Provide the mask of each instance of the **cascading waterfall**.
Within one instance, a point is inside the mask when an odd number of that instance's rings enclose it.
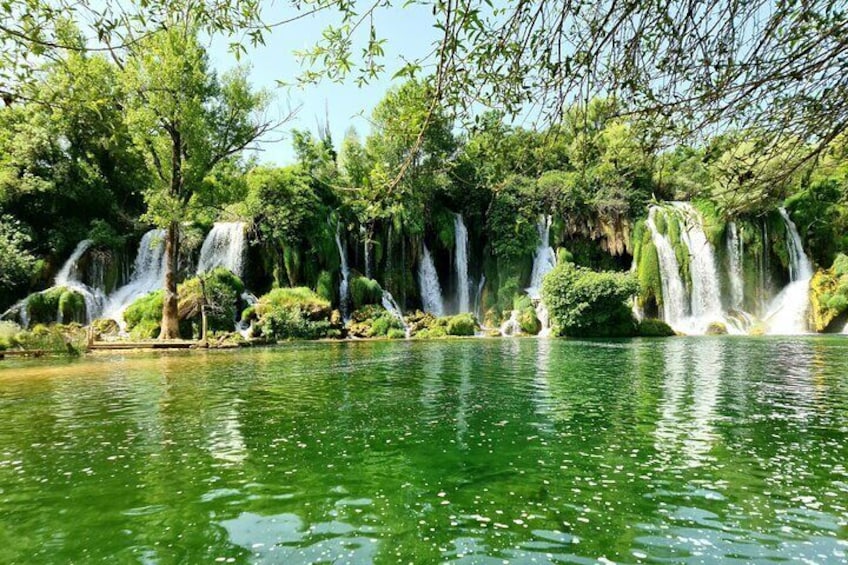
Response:
[[[80,280],[81,272],[79,262],[82,257],[93,245],[93,240],[81,240],[69,258],[64,264],[54,279],[54,287],[65,287],[82,295],[86,306],[86,322],[90,323],[100,312],[104,305],[106,298],[101,289],[89,287]],[[63,314],[60,307],[57,313],[57,323],[64,323]]]
[[[540,338],[550,336],[550,328],[549,313],[541,297],[541,291],[543,279],[556,265],[556,255],[550,244],[550,229],[552,222],[552,217],[549,215],[541,217],[537,225],[540,243],[535,252],[531,276],[531,284],[525,291],[535,303],[536,315],[540,322],[542,328],[539,334]]]
[[[164,284],[164,275],[166,267],[166,261],[164,241],[166,234],[164,229],[154,229],[145,233],[140,242],[135,260],[132,274],[128,283],[109,295],[103,312],[102,317],[114,319],[123,325],[123,312],[135,300],[151,292],[161,289]]]
[[[411,333],[411,329],[404,318],[400,307],[389,291],[385,290],[384,289],[381,300],[382,307],[399,320],[403,327],[407,338],[409,338]]]
[[[483,290],[485,286],[486,280],[485,274],[482,274],[478,283],[474,300],[475,303],[474,310],[477,316],[478,320],[483,320],[482,303]]]
[[[335,235],[335,240],[339,253],[340,258],[341,278],[339,286],[340,308],[344,321],[349,321],[349,313],[348,309],[349,303],[349,281],[350,273],[346,251],[341,241],[340,224],[337,224]]]
[[[468,275],[468,262],[469,252],[468,232],[461,214],[454,214],[455,242],[455,264],[457,279],[457,309],[459,313],[469,312],[471,307],[470,302],[470,283]]]
[[[649,210],[646,226],[650,232],[652,240],[658,256],[663,298],[663,318],[665,322],[674,327],[687,316],[688,312],[685,287],[680,272],[680,268],[672,245],[668,236],[661,234],[656,225],[656,215],[664,212],[658,207],[653,205]]]
[[[731,221],[727,225],[727,237],[726,242],[729,266],[729,273],[730,307],[736,310],[741,310],[744,300],[743,256],[743,243],[739,235],[735,222]]]
[[[723,313],[721,303],[720,282],[713,249],[705,234],[700,216],[690,203],[676,202],[672,206],[682,214],[683,222],[681,233],[681,239],[688,249],[690,257],[690,270],[692,287],[690,298],[690,303],[692,319],[688,325],[694,331],[704,331],[710,322],[723,319]]]
[[[444,316],[444,303],[440,284],[438,279],[438,275],[431,255],[426,245],[422,243],[422,256],[420,261],[418,270],[420,290],[423,310],[437,316]]]
[[[244,222],[217,222],[213,227],[202,244],[197,269],[198,274],[208,272],[219,267],[224,267],[238,276],[242,276],[246,245],[245,226]]]
[[[499,329],[502,336],[514,336],[521,333],[521,327],[519,321],[520,312],[517,310],[512,310],[510,318],[503,322]]]
[[[807,333],[808,329],[806,317],[809,306],[809,286],[813,273],[812,263],[804,251],[802,241],[795,225],[784,208],[780,208],[779,212],[786,227],[790,282],[774,299],[770,304],[766,318],[768,333],[782,335],[791,335]]]
[[[541,289],[543,277],[556,266],[556,256],[554,251],[550,245],[549,233],[552,222],[552,219],[550,215],[541,217],[537,224],[537,228],[541,242],[535,251],[530,285],[526,290],[529,296],[535,300],[541,298]]]

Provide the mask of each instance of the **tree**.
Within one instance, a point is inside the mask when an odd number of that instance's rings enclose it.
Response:
[[[128,49],[125,57],[115,56],[127,94],[126,118],[136,144],[144,154],[155,181],[145,193],[149,219],[166,230],[165,245],[166,258],[165,291],[160,339],[179,338],[177,283],[180,225],[196,211],[201,193],[209,188],[205,178],[221,163],[245,149],[274,126],[261,115],[267,104],[267,94],[250,90],[244,69],[232,72],[220,80],[209,68],[205,51],[197,39],[198,28],[188,22],[180,22],[171,27],[142,37]]]

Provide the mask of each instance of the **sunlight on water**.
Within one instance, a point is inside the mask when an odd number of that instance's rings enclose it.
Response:
[[[682,338],[665,340],[579,341],[526,339],[298,344],[274,349],[190,354],[99,356],[76,361],[4,361],[0,371],[0,510],[3,526],[0,562],[40,562],[419,563],[544,563],[651,562],[658,563],[845,562],[848,545],[848,342],[837,338]]]

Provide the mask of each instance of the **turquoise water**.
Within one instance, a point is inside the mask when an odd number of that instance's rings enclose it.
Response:
[[[595,563],[599,561],[660,563],[845,562],[848,540],[848,338],[703,338],[606,342],[525,339],[297,344],[271,349],[193,353],[96,356],[74,361],[0,361],[0,562],[216,563],[440,563]]]

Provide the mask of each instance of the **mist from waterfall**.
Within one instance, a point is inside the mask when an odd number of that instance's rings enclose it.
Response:
[[[217,222],[205,238],[201,248],[197,269],[198,274],[209,272],[219,267],[223,267],[240,277],[243,273],[244,261],[246,247],[245,226],[244,222]]]
[[[784,208],[780,208],[779,212],[784,222],[787,234],[786,244],[788,253],[790,282],[774,299],[770,304],[766,315],[767,333],[779,335],[791,335],[808,333],[807,315],[809,307],[809,287],[813,272],[812,262],[804,251],[802,240],[795,225]]]
[[[462,313],[471,312],[470,295],[470,282],[468,274],[469,249],[468,232],[461,214],[454,214],[455,248],[455,266],[457,278],[457,312]]]
[[[418,271],[420,291],[423,310],[437,316],[444,316],[444,302],[437,272],[429,250],[426,245],[422,243],[422,254]]]

